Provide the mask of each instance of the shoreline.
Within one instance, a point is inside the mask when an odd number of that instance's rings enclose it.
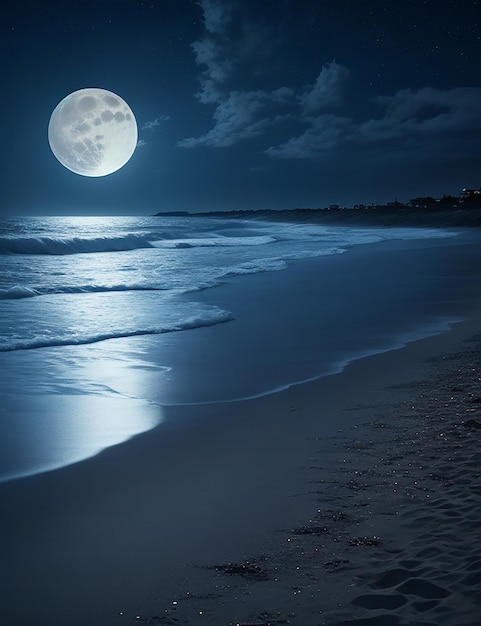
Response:
[[[177,349],[170,381],[173,388],[167,402],[158,401],[165,406],[189,406],[255,399],[339,373],[355,361],[405,347],[411,342],[448,332],[451,327],[478,313],[481,305],[478,301],[479,276],[473,269],[479,260],[479,237],[463,230],[459,241],[454,237],[413,240],[389,240],[355,246],[344,254],[291,260],[282,271],[256,273],[248,276],[230,276],[219,286],[195,294],[196,299],[205,304],[228,310],[234,318],[230,324],[203,329],[197,334],[165,337],[165,345],[170,353]],[[202,389],[198,386],[196,372],[202,372],[206,353],[218,365],[216,380],[204,380],[201,373]],[[177,384],[176,372],[190,371],[189,390],[185,393],[185,385]],[[159,348],[145,346],[145,356],[154,362],[158,360]],[[418,283],[413,290],[410,284],[414,276]],[[374,286],[363,289],[364,280]],[[405,272],[409,278],[404,281],[400,272]],[[262,376],[252,376],[257,368]],[[187,294],[181,298],[190,299],[193,294]]]
[[[379,371],[399,360],[394,384],[364,390],[350,402],[339,402],[336,410],[350,412],[357,417],[351,424],[324,438],[321,428],[310,436],[315,445],[298,470],[299,485],[288,498],[305,516],[290,524],[280,524],[263,533],[261,541],[249,552],[237,553],[237,559],[205,561],[192,570],[190,578],[170,595],[160,593],[153,612],[125,615],[123,624],[158,624],[254,626],[289,624],[300,626],[384,626],[414,624],[434,626],[476,626],[480,608],[481,553],[480,543],[481,492],[478,485],[481,474],[481,414],[479,388],[481,372],[481,334],[476,320],[465,321],[447,335],[425,338],[388,354],[367,357],[369,370]],[[311,411],[311,398],[319,395],[319,379],[270,396],[276,412],[287,405],[290,411]],[[360,363],[352,363],[348,375],[356,378]],[[382,386],[394,376],[385,372]]]
[[[359,426],[392,402],[408,403],[413,388],[393,389],[393,385],[419,384],[431,367],[427,360],[466,346],[463,342],[478,331],[476,319],[459,324],[448,333],[414,342],[404,348],[351,363],[343,373],[302,385],[263,398],[207,407],[171,407],[167,412],[183,414],[181,419],[167,419],[165,425],[79,464],[46,474],[0,485],[2,508],[9,513],[0,522],[3,553],[10,565],[11,585],[3,602],[3,614],[15,624],[60,625],[66,622],[80,626],[136,624],[198,624],[200,612],[211,625],[278,623],[309,625],[311,617],[319,625],[319,615],[286,618],[285,603],[303,604],[293,590],[300,582],[290,578],[315,560],[318,550],[308,553],[303,543],[320,537],[309,524],[319,507],[311,483],[318,480],[319,446],[335,452],[322,453],[322,467],[338,472],[334,442],[353,428],[357,438]],[[277,568],[288,573],[285,585],[274,585],[272,601],[265,591],[267,582],[259,572],[270,569],[273,562],[258,561],[260,555],[278,554]],[[318,414],[326,412],[344,426],[342,435],[324,432]],[[253,565],[244,576],[205,568],[228,563]],[[351,571],[338,568],[345,557],[340,556],[332,568],[350,590]],[[275,609],[284,615],[260,620],[259,616]],[[297,546],[287,559],[281,553],[287,543]],[[287,541],[286,531],[298,528],[293,541]],[[301,570],[291,571],[293,553]],[[262,592],[253,602],[252,587]],[[268,447],[275,432],[277,445]],[[292,416],[303,427],[300,434]],[[222,419],[229,410],[229,425]],[[352,448],[349,454],[358,456],[359,450]],[[364,490],[344,492],[366,495]],[[242,610],[248,621],[240,622]],[[359,527],[359,535],[369,535]]]
[[[460,236],[421,240],[390,240],[356,246],[347,253],[290,261],[283,271],[231,276],[215,289],[207,289],[194,295],[201,305],[231,311],[235,321],[183,332],[114,340],[83,346],[1,355],[7,377],[2,435],[13,444],[2,458],[2,474],[28,475],[28,450],[15,442],[15,415],[19,413],[28,430],[25,440],[35,433],[38,448],[29,450],[34,473],[48,467],[60,467],[92,456],[92,451],[105,448],[164,421],[164,407],[221,404],[226,401],[255,398],[342,371],[349,362],[394,349],[423,336],[435,335],[473,312],[479,279],[475,271],[479,261],[479,236],[463,231]],[[50,460],[42,456],[43,446],[48,454],[50,436],[57,437],[65,431],[61,448],[53,449]],[[79,437],[69,437],[64,425],[66,418]],[[29,380],[29,394],[23,395],[24,380]],[[193,293],[178,296],[180,301],[192,299]],[[110,420],[97,419],[106,413],[112,416]]]

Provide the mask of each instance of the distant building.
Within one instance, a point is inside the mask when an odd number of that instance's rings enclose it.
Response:
[[[463,188],[459,196],[459,199],[461,202],[474,200],[479,201],[481,200],[481,188],[477,189],[469,189]]]
[[[456,207],[459,200],[459,197],[457,197],[449,195],[444,194],[442,198],[438,201],[442,204],[447,205],[454,207]]]
[[[436,200],[432,197],[420,197],[409,200],[409,201],[408,205],[414,208],[421,208],[425,209],[429,207],[433,207],[431,206],[436,203]]]

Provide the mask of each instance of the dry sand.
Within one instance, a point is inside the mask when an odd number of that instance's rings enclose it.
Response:
[[[306,523],[273,532],[264,550],[241,559],[197,568],[178,595],[159,599],[156,614],[125,617],[125,623],[139,624],[268,626],[287,624],[302,626],[339,625],[387,626],[409,624],[419,626],[480,626],[481,608],[481,334],[460,343],[452,353],[429,359],[424,378],[384,390],[397,400],[350,406],[347,401],[344,409],[360,415],[359,424],[329,439],[319,438],[316,451],[306,462],[303,473],[307,491],[318,505]],[[291,506],[295,508],[297,499],[306,494],[293,494]],[[296,389],[290,399],[295,402]]]

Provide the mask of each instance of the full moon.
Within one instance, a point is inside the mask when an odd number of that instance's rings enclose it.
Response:
[[[135,150],[138,136],[136,120],[131,109],[122,98],[110,91],[98,88],[87,88],[73,92],[60,101],[51,115],[48,127],[48,141],[55,156],[63,166],[77,174],[90,177],[99,177],[108,175],[120,169],[128,162]]]

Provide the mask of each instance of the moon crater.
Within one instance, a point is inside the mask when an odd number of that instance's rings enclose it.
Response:
[[[74,92],[65,97],[52,112],[48,128],[48,138],[51,149],[58,160],[68,169],[83,176],[98,177],[113,173],[125,165],[131,157],[137,145],[137,125],[133,112],[124,100],[115,94],[106,90],[91,87]]]

